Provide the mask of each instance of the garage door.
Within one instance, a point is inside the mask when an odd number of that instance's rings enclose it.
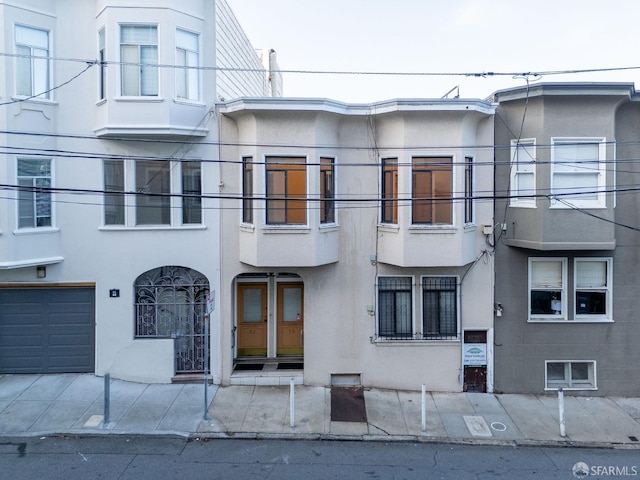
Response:
[[[95,331],[95,288],[20,288],[18,289],[0,289],[0,373],[87,373],[94,372]]]

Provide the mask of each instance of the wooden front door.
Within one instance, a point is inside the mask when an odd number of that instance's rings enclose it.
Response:
[[[278,283],[277,288],[277,355],[303,355],[303,314],[304,310],[303,299],[303,283]]]
[[[246,356],[267,357],[267,349],[268,314],[267,301],[267,283],[238,283],[238,303],[237,307],[238,319],[237,323],[238,325],[238,347],[237,355],[240,357]]]

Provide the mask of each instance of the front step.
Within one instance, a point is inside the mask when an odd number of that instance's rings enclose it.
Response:
[[[230,378],[230,385],[262,385],[269,386],[290,385],[291,379],[293,379],[295,385],[303,385],[303,358],[295,358],[277,359],[255,358],[237,359],[234,370]]]
[[[190,374],[181,374],[173,376],[170,383],[179,384],[189,384],[204,383],[204,377],[202,373],[198,374],[199,373],[194,373]],[[207,377],[207,383],[212,386],[213,383],[213,378],[210,374]]]

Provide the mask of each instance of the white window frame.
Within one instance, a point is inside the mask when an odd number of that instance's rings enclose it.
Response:
[[[612,299],[613,295],[612,286],[613,279],[612,270],[613,263],[612,258],[600,257],[583,257],[574,259],[574,284],[573,288],[574,310],[575,319],[581,321],[612,321],[612,308],[613,304]],[[577,299],[578,290],[597,292],[603,292],[605,295],[605,314],[579,314],[578,311],[580,306]],[[604,263],[606,269],[605,276],[605,285],[591,285],[578,287],[578,264],[592,263]]]
[[[99,67],[98,76],[98,101],[101,102],[107,98],[107,87],[106,42],[106,28],[102,27],[98,32],[98,69]]]
[[[103,195],[103,200],[102,216],[103,228],[110,229],[142,229],[149,228],[153,229],[182,228],[202,228],[204,223],[204,204],[200,202],[200,217],[201,223],[184,223],[184,209],[188,207],[181,196],[183,189],[183,162],[177,161],[170,161],[169,170],[169,207],[169,222],[156,224],[138,224],[137,215],[137,198],[130,192],[136,192],[136,160],[130,159],[105,159],[111,161],[123,161],[124,177],[124,189],[125,193],[123,197],[124,207],[124,216],[123,223],[106,224],[105,217],[107,205],[104,199],[107,197]],[[204,187],[203,163],[195,158],[188,162],[195,163],[200,162],[200,188],[202,192]],[[102,167],[102,178],[103,186],[106,191],[104,161]],[[160,208],[162,198],[157,198],[156,202]],[[152,198],[150,205],[154,202]]]
[[[567,321],[567,308],[568,304],[567,287],[567,277],[568,259],[563,257],[530,257],[528,260],[528,321],[543,321],[547,320],[556,321]],[[543,262],[558,262],[561,266],[561,272],[560,285],[539,286],[533,289],[533,271],[534,265]],[[532,313],[532,290],[541,291],[560,291],[561,295],[560,302],[561,311],[559,314],[549,313]],[[550,305],[551,310],[554,305]]]
[[[175,98],[180,101],[192,102],[196,102],[200,100],[200,72],[199,68],[200,64],[200,34],[180,28],[177,28],[175,37],[176,45],[175,53],[176,57],[175,82]],[[184,91],[183,95],[180,91]]]
[[[606,197],[605,193],[606,179],[606,137],[551,137],[551,180],[550,187],[551,197],[556,196],[559,201],[551,202],[551,208],[570,208],[574,207],[581,208],[606,208]],[[581,164],[582,160],[568,160],[563,164],[559,163],[558,150],[561,145],[579,145],[582,144],[598,144],[598,154],[597,165],[586,163]],[[571,195],[557,195],[563,193],[562,187],[557,186],[559,175],[572,175],[576,177],[591,175],[597,175],[597,180],[593,186],[583,187],[583,191],[592,193],[593,199],[585,198],[580,194],[580,186],[575,189],[576,197],[571,199]]]
[[[546,391],[554,391],[563,388],[563,390],[597,390],[597,369],[595,360],[545,360],[545,370],[544,374]],[[561,381],[549,379],[548,372],[548,365],[552,363],[559,363],[564,365],[564,380]],[[588,380],[574,380],[572,377],[572,364],[584,364],[588,364]]]
[[[510,206],[515,207],[535,208],[536,204],[536,138],[528,138],[527,139],[511,140],[510,183]],[[520,189],[521,178],[529,178],[529,183],[533,186],[532,190]]]
[[[143,71],[147,62],[143,57],[143,47],[155,47],[156,61],[151,63],[158,63],[160,56],[160,27],[156,24],[146,24],[124,23],[119,25],[119,52],[121,65],[120,68],[120,88],[122,97],[154,98],[159,96],[160,88],[160,74],[158,66],[146,65],[148,73],[155,72],[155,93],[144,93],[144,84]],[[155,43],[142,43],[143,39],[137,42],[131,41],[124,41],[123,34],[125,28],[155,28],[156,34]],[[125,79],[134,74],[135,69],[138,69],[136,76],[137,78],[137,94],[127,93],[125,86]],[[126,59],[124,53],[124,46],[133,47],[137,47],[137,54],[135,59]],[[131,62],[134,65],[126,65]]]
[[[464,155],[464,168],[463,181],[465,196],[463,207],[463,217],[465,225],[474,225],[476,220],[476,202],[475,198],[476,186],[476,158],[472,155]],[[467,178],[469,181],[470,185],[467,185]]]
[[[54,180],[53,176],[54,168],[54,159],[40,158],[18,157],[16,163],[16,172],[17,184],[20,185],[20,180],[31,179],[31,185],[29,186],[30,200],[32,204],[33,213],[31,225],[20,225],[20,213],[21,203],[28,198],[21,199],[22,190],[20,188],[17,193],[16,210],[16,228],[18,231],[33,230],[41,230],[54,228],[54,199],[52,189]],[[38,184],[37,179],[42,178],[48,179],[49,187],[44,187],[49,189],[48,195],[49,225],[38,225],[38,192],[34,189],[38,189]],[[18,164],[22,161],[31,161],[48,162],[49,170],[49,175],[26,175],[20,176]]]
[[[25,25],[15,24],[14,29],[14,45],[16,56],[16,80],[15,89],[17,97],[32,97],[50,100],[51,70],[50,54],[51,48],[50,30]],[[28,91],[18,91],[20,84],[19,77],[26,79],[27,73],[29,77]],[[28,72],[20,72],[28,66]]]

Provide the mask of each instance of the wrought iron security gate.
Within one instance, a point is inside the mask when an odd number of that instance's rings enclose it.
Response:
[[[209,283],[205,276],[194,270],[177,266],[166,266],[149,271],[138,277],[135,284],[136,298],[136,338],[173,338],[175,347],[175,374],[202,373],[209,359],[205,357],[205,341],[209,341],[205,336],[205,326],[206,300],[209,289]]]

